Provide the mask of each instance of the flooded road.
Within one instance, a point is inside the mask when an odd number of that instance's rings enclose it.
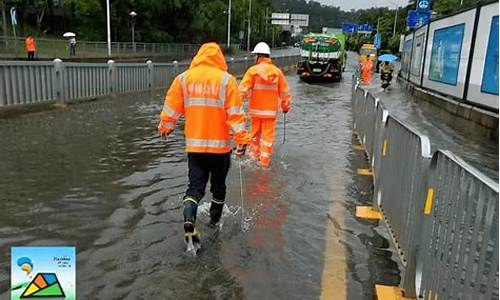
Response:
[[[233,159],[227,182],[228,192],[221,228],[208,229],[208,204],[200,205],[198,221],[202,237],[202,252],[195,258],[184,255],[182,201],[187,182],[187,165],[181,125],[167,143],[160,140],[156,130],[157,117],[163,103],[163,92],[122,96],[13,118],[0,120],[0,175],[0,299],[9,299],[10,247],[16,245],[73,245],[77,247],[77,294],[79,299],[316,299],[322,296],[326,299],[372,299],[373,285],[377,283],[398,285],[400,278],[396,255],[389,247],[386,230],[378,222],[359,220],[354,217],[355,205],[370,203],[372,188],[370,178],[356,176],[356,169],[369,166],[363,154],[353,150],[352,117],[350,98],[350,77],[356,62],[352,59],[342,82],[322,85],[312,85],[300,82],[294,74],[287,75],[294,101],[292,112],[287,116],[286,143],[282,145],[283,131],[283,116],[278,119],[276,145],[271,169],[263,170],[247,158],[242,161],[243,199],[240,198],[239,160]]]

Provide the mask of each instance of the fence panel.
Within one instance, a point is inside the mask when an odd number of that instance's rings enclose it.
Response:
[[[429,193],[427,199],[423,228],[422,248],[419,254],[418,274],[417,281],[418,290],[425,298],[435,294],[440,299],[498,299],[498,185],[449,151],[438,151],[433,155],[428,184]]]
[[[2,61],[0,64],[0,95],[3,99],[0,99],[0,106],[15,105],[41,102],[44,101],[55,100],[54,85],[54,66],[52,62],[18,62]]]
[[[116,87],[115,92],[119,93],[123,93],[137,91],[143,91],[148,90],[148,70],[146,64],[138,63],[116,63]]]
[[[154,67],[154,83],[153,85],[155,89],[166,89],[171,82],[174,78],[175,77],[174,68],[174,64],[169,63],[171,64],[155,64]]]
[[[107,95],[109,91],[109,87],[108,66],[104,64],[91,64],[69,63],[64,64],[63,77],[63,99],[74,99],[94,97]]]
[[[382,144],[381,154],[374,189],[375,200],[383,212],[395,244],[404,266],[408,267],[403,282],[406,291],[413,294],[415,288],[414,284],[415,268],[416,263],[415,252],[419,240],[417,228],[421,222],[421,212],[423,208],[423,199],[425,195],[425,187],[427,172],[431,156],[431,149],[429,139],[425,136],[418,133],[407,125],[389,115],[386,122],[381,136]]]
[[[437,151],[432,157],[430,142],[427,137],[420,134],[411,127],[390,115],[381,103],[359,86],[354,76],[352,101],[355,127],[368,152],[372,152],[371,161],[374,174],[374,206],[382,211],[405,269],[401,285],[404,289],[406,296],[419,296],[424,299],[498,299],[498,185],[448,151]]]

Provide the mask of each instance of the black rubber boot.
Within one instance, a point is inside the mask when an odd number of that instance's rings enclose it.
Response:
[[[224,200],[222,200],[212,199],[210,210],[210,225],[211,227],[215,227],[218,222],[219,222],[221,218],[224,205]]]

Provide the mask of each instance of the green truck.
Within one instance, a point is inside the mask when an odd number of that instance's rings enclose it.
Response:
[[[304,36],[301,49],[301,60],[298,64],[297,73],[301,79],[307,81],[324,80],[329,81],[340,80],[345,67],[346,58],[345,43],[346,39],[344,33],[337,33],[333,34],[327,33],[320,34],[310,33]]]

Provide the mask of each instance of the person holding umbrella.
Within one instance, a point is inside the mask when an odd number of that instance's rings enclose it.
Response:
[[[392,75],[394,68],[393,64],[391,63],[398,59],[397,58],[397,57],[391,54],[385,54],[380,56],[378,60],[382,62],[380,68],[380,74],[381,78],[382,88],[385,89],[389,86],[392,79]]]
[[[69,52],[70,56],[75,56],[76,54],[76,34],[72,32],[67,32],[63,34],[63,38],[64,37],[68,38],[69,44]]]

